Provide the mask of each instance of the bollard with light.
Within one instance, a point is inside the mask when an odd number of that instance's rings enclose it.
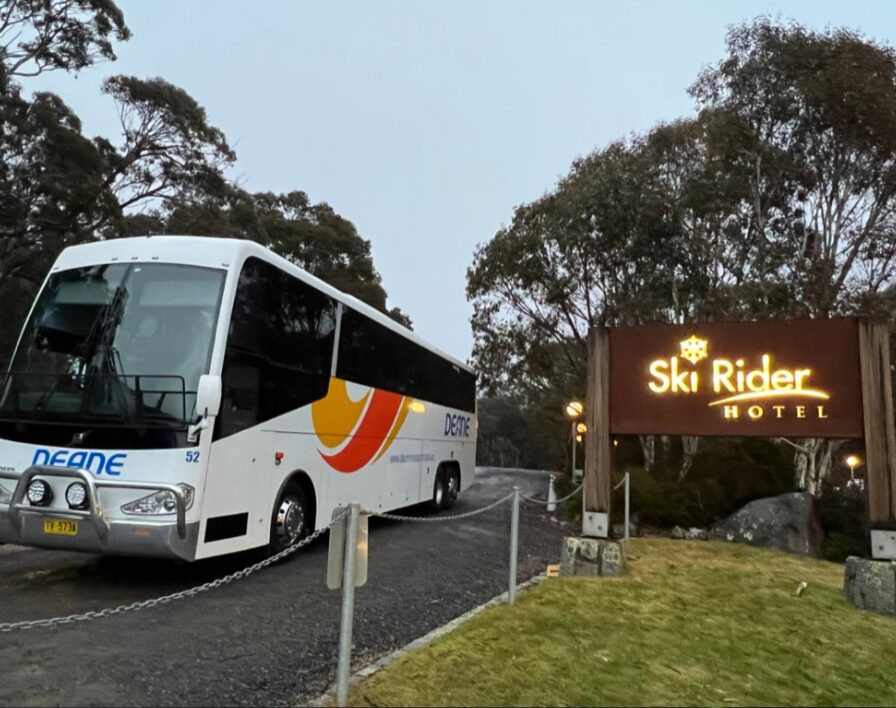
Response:
[[[574,400],[566,404],[564,411],[566,415],[571,421],[571,446],[572,450],[571,457],[571,478],[575,479],[576,461],[576,450],[577,440],[580,440],[577,426],[582,425],[582,432],[584,432],[585,424],[577,422],[584,412],[584,406],[580,401]]]

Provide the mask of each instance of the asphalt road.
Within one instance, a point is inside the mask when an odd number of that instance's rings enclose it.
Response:
[[[209,593],[147,610],[65,626],[0,634],[0,705],[208,705],[296,705],[319,695],[334,681],[341,593],[326,589],[327,536],[289,560]],[[481,515],[447,523],[411,523],[371,519],[369,580],[356,596],[353,669],[361,667],[506,590],[510,507],[509,503]],[[214,579],[252,563],[246,554],[188,565],[173,562],[114,558],[0,546],[0,623],[95,610],[169,593]],[[521,511],[519,576],[521,582],[557,561],[564,526],[548,517],[541,507],[524,504]],[[476,484],[461,495],[451,515],[478,508],[507,494],[517,483],[528,496],[546,496],[546,473],[479,468]],[[409,513],[427,516],[421,509]]]

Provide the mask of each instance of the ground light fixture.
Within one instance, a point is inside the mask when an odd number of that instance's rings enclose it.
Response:
[[[53,496],[52,490],[50,486],[46,481],[40,479],[36,479],[30,482],[27,491],[27,497],[30,503],[35,506],[48,506],[52,500]]]
[[[861,458],[856,455],[849,455],[845,460],[846,463],[850,470],[851,478],[853,481],[855,478],[855,468],[861,464]]]
[[[66,501],[71,509],[79,510],[83,510],[87,509],[89,505],[87,489],[86,485],[81,482],[74,482],[67,487],[65,494]]]
[[[584,407],[582,403],[576,399],[567,403],[565,407],[565,412],[568,418],[575,420],[580,417],[584,411]]]
[[[574,479],[576,475],[576,444],[581,441],[581,433],[578,432],[578,424],[584,428],[584,423],[576,423],[584,412],[584,406],[579,400],[572,400],[565,405],[564,412],[571,422],[571,446],[572,450],[571,457],[571,477]]]

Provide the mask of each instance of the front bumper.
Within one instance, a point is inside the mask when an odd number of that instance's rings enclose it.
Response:
[[[185,523],[186,509],[182,490],[175,485],[156,483],[115,482],[95,479],[90,473],[82,469],[45,466],[31,466],[20,476],[0,472],[0,477],[17,481],[16,487],[8,504],[0,504],[0,541],[29,546],[109,554],[175,558],[187,560],[194,560],[200,523]],[[175,521],[162,520],[141,516],[130,519],[109,519],[101,503],[98,490],[104,488],[142,490],[153,492],[164,490],[172,492],[176,501]],[[29,483],[37,476],[73,478],[84,483],[88,490],[89,508],[84,511],[33,506],[24,499]],[[44,533],[44,519],[73,519],[79,521],[77,535],[69,536]]]

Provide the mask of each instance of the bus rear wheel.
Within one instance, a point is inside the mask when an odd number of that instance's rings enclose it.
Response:
[[[431,511],[436,512],[443,509],[447,491],[447,485],[445,473],[441,469],[437,471],[434,483],[432,498],[429,503],[429,507]]]
[[[269,548],[271,554],[275,554],[299,542],[310,533],[308,506],[303,492],[297,485],[288,485],[282,493],[273,511],[271,526],[271,537]]]
[[[454,469],[450,469],[445,477],[446,481],[446,487],[442,505],[442,509],[450,509],[454,504],[458,496],[460,488],[460,476],[458,471]]]

